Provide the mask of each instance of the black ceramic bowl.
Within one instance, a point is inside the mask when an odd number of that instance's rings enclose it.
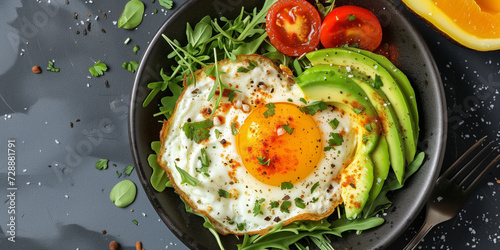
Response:
[[[382,24],[385,43],[397,49],[399,55],[394,62],[408,77],[415,89],[419,106],[420,120],[420,137],[417,150],[426,152],[426,161],[419,171],[407,182],[403,189],[397,191],[392,198],[394,203],[385,216],[386,222],[378,228],[364,232],[361,236],[354,233],[346,233],[343,238],[337,238],[332,242],[335,248],[364,249],[385,248],[405,230],[418,214],[425,202],[439,172],[443,157],[446,137],[446,124],[445,103],[441,81],[431,54],[419,34],[408,20],[390,0],[336,0],[338,6],[351,4],[367,8],[376,14]],[[167,58],[167,54],[171,51],[161,35],[165,34],[182,42],[186,41],[185,34],[186,21],[195,24],[206,15],[217,17],[225,16],[231,18],[239,14],[242,4],[247,11],[260,6],[263,1],[251,0],[241,1],[219,0],[193,0],[181,5],[155,36],[141,61],[131,97],[129,128],[132,151],[141,183],[152,204],[161,218],[172,232],[191,249],[217,249],[218,245],[209,231],[202,226],[203,220],[197,216],[187,213],[182,202],[171,188],[159,193],[154,190],[149,182],[152,171],[147,162],[147,157],[151,153],[150,142],[159,140],[160,122],[152,115],[158,111],[159,96],[145,108],[141,106],[149,91],[145,85],[151,82],[160,80],[159,72],[162,67],[167,68],[171,62]],[[223,245],[228,249],[234,249],[239,242],[235,236],[222,236]]]

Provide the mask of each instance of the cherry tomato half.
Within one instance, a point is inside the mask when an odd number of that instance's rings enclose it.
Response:
[[[317,10],[309,3],[305,0],[280,0],[272,5],[267,14],[266,21],[266,27],[271,43],[281,52],[290,56],[299,56],[303,54],[314,50],[319,44],[319,37],[321,22],[321,18]]]
[[[370,11],[364,8],[355,6],[342,6],[333,9],[325,18],[321,27],[320,37],[321,43],[325,48],[338,47],[346,44],[350,45],[357,44],[359,48],[371,51],[375,50],[380,45],[382,38],[382,29],[379,21],[375,15]]]

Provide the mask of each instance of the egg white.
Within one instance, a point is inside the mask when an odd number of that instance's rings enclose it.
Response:
[[[162,147],[158,160],[160,164],[166,171],[177,192],[195,211],[208,217],[218,232],[222,234],[263,234],[279,223],[288,224],[297,220],[318,220],[331,214],[342,201],[340,195],[340,172],[349,162],[355,150],[356,134],[349,117],[331,106],[326,110],[316,113],[313,117],[323,135],[322,142],[324,147],[328,146],[327,142],[331,132],[338,133],[343,130],[344,143],[333,150],[323,152],[317,167],[313,173],[296,183],[292,189],[284,190],[277,186],[271,186],[261,182],[248,173],[237,150],[235,137],[232,133],[231,124],[235,122],[241,126],[254,108],[263,103],[256,103],[263,100],[267,103],[290,102],[298,106],[305,106],[299,99],[305,97],[300,89],[289,76],[285,74],[268,59],[261,55],[238,56],[236,61],[225,60],[218,63],[219,69],[225,73],[220,76],[223,83],[239,90],[230,106],[227,96],[222,98],[221,105],[214,115],[224,117],[222,124],[217,123],[210,130],[210,137],[199,144],[186,137],[181,127],[187,122],[195,122],[207,119],[207,114],[201,111],[208,108],[213,109],[218,95],[207,101],[208,96],[214,84],[214,80],[206,75],[202,70],[196,72],[196,83],[187,86],[178,101],[174,114],[165,124],[161,133]],[[197,171],[201,166],[201,148],[206,149],[210,163],[207,176]],[[182,169],[199,181],[199,185],[181,184],[182,178],[176,166]],[[292,203],[288,213],[269,206],[272,201],[277,201],[281,204],[285,199]],[[245,73],[238,72],[239,67],[247,68],[249,60],[257,62],[257,67]],[[260,206],[261,214],[254,215],[253,210],[257,200],[265,199]],[[293,201],[298,197],[304,201],[305,208],[298,208]],[[221,188],[231,194],[230,198],[220,197],[218,192]],[[335,118],[340,122],[335,130],[327,123]],[[314,183],[319,183],[311,194]],[[225,146],[221,143],[222,139],[226,142]],[[216,130],[220,132],[217,139]]]

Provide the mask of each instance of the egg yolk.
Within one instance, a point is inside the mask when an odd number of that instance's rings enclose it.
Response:
[[[260,106],[254,109],[244,122],[236,139],[236,146],[246,168],[251,175],[261,182],[269,185],[280,186],[282,182],[289,182],[294,183],[306,178],[310,174],[314,171],[323,153],[321,139],[321,131],[311,116],[300,111],[297,105],[289,103],[272,103]]]

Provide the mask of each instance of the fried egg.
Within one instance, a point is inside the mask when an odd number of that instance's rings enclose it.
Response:
[[[195,72],[196,81],[185,88],[177,103],[172,117],[164,123],[160,136],[162,145],[157,161],[165,170],[176,191],[195,212],[205,214],[220,234],[264,234],[279,223],[287,224],[300,220],[319,220],[331,214],[342,201],[340,194],[340,172],[352,159],[356,146],[356,134],[348,115],[328,104],[317,112],[309,112],[316,103],[312,100],[307,100],[295,82],[269,59],[260,55],[237,56],[235,61],[225,60],[218,62],[221,83],[236,91],[215,91],[213,97],[208,100],[216,79],[205,69]],[[333,147],[329,141],[334,135],[344,140]],[[218,96],[222,95],[218,108],[214,110]]]

